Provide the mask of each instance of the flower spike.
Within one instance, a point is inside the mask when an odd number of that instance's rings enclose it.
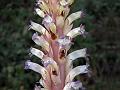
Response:
[[[42,77],[39,81],[39,84],[41,84],[41,87],[36,85],[35,86],[34,90],[83,90],[83,87],[82,82],[78,81],[74,81],[74,79],[77,75],[82,74],[89,74],[90,71],[88,69],[89,64],[89,60],[88,59],[84,59],[86,60],[86,64],[84,65],[78,66],[74,68],[72,62],[78,58],[87,58],[86,50],[88,50],[85,48],[71,52],[73,53],[68,54],[68,51],[72,45],[73,38],[74,38],[79,35],[83,36],[86,34],[84,25],[81,24],[80,27],[74,28],[73,29],[74,21],[76,20],[83,17],[83,11],[79,11],[71,14],[69,14],[70,10],[70,5],[75,1],[73,0],[37,0],[37,8],[35,8],[35,12],[42,18],[43,18],[42,22],[43,26],[39,24],[32,21],[30,23],[29,29],[32,29],[37,32],[33,34],[32,39],[36,45],[37,44],[41,48],[43,49],[41,50],[31,47],[30,50],[30,54],[33,55],[37,56],[42,62],[43,66],[40,65],[36,63],[29,61],[29,60],[25,62],[25,69],[30,69],[42,75]],[[43,89],[42,87],[43,85]]]

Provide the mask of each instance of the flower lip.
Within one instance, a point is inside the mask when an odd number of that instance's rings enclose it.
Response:
[[[43,20],[42,23],[43,24],[49,24],[53,22],[53,20],[51,16],[50,15],[46,15]]]
[[[88,35],[88,32],[85,31],[85,24],[84,23],[80,25],[80,27],[79,34],[80,32],[82,36],[85,37]]]
[[[81,82],[80,81],[76,81],[73,83],[77,84]]]
[[[52,61],[48,60],[43,62],[44,67],[46,67],[50,64],[52,64]]]
[[[58,42],[60,46],[70,45],[71,43],[71,38],[68,36],[65,36],[61,37],[60,40],[59,38],[57,42]]]
[[[72,82],[68,82],[65,86],[63,90],[80,90],[84,87],[82,87],[82,83],[79,81],[70,81]]]
[[[36,37],[38,37],[38,33],[37,32],[33,34],[32,38],[33,42],[35,39],[39,39]]]
[[[25,63],[24,68],[26,70],[30,68],[30,66],[29,62],[31,62],[31,60],[27,60]]]
[[[80,26],[80,28],[79,32],[82,34],[86,33],[85,32],[85,27],[82,23]]]
[[[79,81],[75,81],[75,83],[74,81],[72,85],[71,83],[71,85],[75,90],[78,89],[82,88],[82,83]]]
[[[43,1],[44,0],[36,0],[36,5],[41,5]]]
[[[80,27],[75,28],[68,32],[67,35],[68,36],[72,38],[74,38],[78,35],[80,35],[84,36],[86,34],[85,27],[85,26],[81,24]]]

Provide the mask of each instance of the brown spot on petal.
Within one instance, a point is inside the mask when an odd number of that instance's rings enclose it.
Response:
[[[61,60],[64,56],[65,58],[66,50],[62,49],[61,51],[60,49],[60,58]]]
[[[52,31],[49,31],[52,39],[55,40],[57,37]]]
[[[63,12],[62,10],[61,15],[64,16],[65,14],[64,10]]]
[[[58,75],[56,71],[54,70],[53,69],[52,74],[57,76]]]

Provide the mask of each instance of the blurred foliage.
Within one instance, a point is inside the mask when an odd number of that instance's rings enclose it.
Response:
[[[81,48],[87,47],[89,53],[91,57],[90,61],[92,72],[92,76],[88,81],[86,87],[90,90],[119,90],[120,88],[120,76],[119,78],[120,72],[120,30],[119,32],[120,26],[120,0],[75,0],[75,2],[71,7],[71,13],[80,10],[82,10],[86,12],[86,17],[80,20],[76,21],[75,22],[74,27],[76,27],[80,25],[80,23],[85,23],[86,27],[86,29],[89,33],[86,38],[81,37],[79,36],[75,39],[75,43],[72,47],[71,51]],[[24,71],[24,64],[25,60],[32,58],[33,61],[40,63],[40,62],[41,61],[34,57],[30,57],[28,54],[29,52],[29,48],[34,45],[34,43],[31,39],[32,32],[28,32],[28,25],[30,18],[34,21],[41,22],[41,20],[34,12],[34,5],[35,1],[33,0],[1,0],[0,3],[0,63],[0,90],[33,90],[34,84],[40,77],[38,74],[31,71],[30,70],[28,74],[27,72],[29,71]]]

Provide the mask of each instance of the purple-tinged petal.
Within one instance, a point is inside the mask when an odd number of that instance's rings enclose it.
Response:
[[[30,69],[36,72],[41,74],[44,79],[46,79],[48,77],[48,73],[46,69],[40,65],[36,63],[34,63],[29,60],[28,59],[25,63],[25,69]]]
[[[77,90],[78,90],[82,88],[82,83],[80,81],[76,81],[74,82],[70,82],[66,84],[63,90],[74,90],[72,89]]]
[[[83,66],[78,66],[72,69],[68,74],[66,78],[65,83],[67,83],[73,81],[73,80],[75,77],[76,76],[80,74],[88,73],[88,66],[86,65],[81,65]]]
[[[53,22],[53,20],[51,16],[47,15],[46,15],[43,20],[42,24],[49,24]]]
[[[45,49],[43,50],[49,51],[49,43],[42,37],[44,36],[38,36],[37,32],[36,34],[35,32],[32,37],[32,39],[35,43],[43,48]]]
[[[29,62],[31,62],[31,60],[27,60],[25,63],[24,69],[26,69],[26,70],[30,68],[30,66]]]
[[[68,31],[67,36],[72,37],[70,38],[74,38],[78,35],[84,35],[85,31],[84,26],[80,25],[82,26],[72,29],[69,33]]]
[[[46,67],[51,64],[52,64],[52,61],[48,60],[46,61],[44,61],[44,67]]]
[[[58,42],[60,46],[70,45],[71,43],[71,38],[67,36],[63,36],[65,37],[62,37],[56,41]]]

